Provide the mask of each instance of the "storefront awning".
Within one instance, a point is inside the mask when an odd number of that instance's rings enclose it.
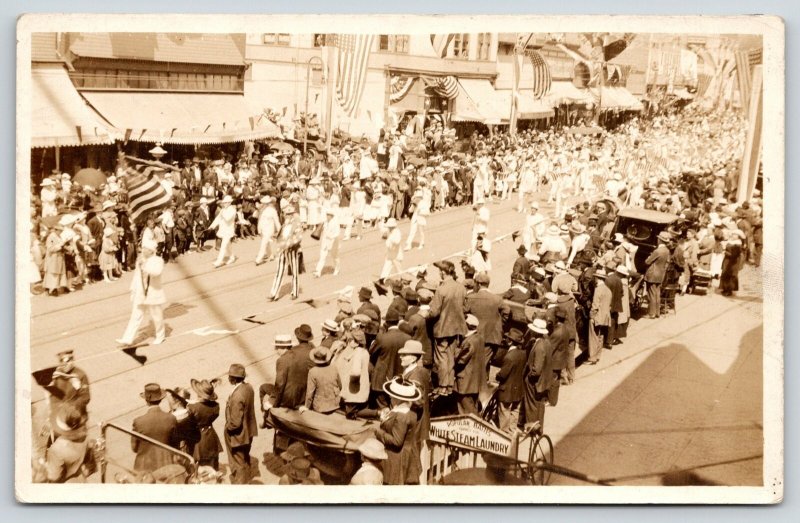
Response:
[[[84,145],[112,144],[116,134],[111,126],[106,123],[87,104],[74,87],[64,66],[60,64],[35,64],[31,72],[31,147],[79,146]]]
[[[455,103],[456,107],[451,120],[458,121],[476,121],[486,124],[497,124],[508,123],[510,112],[510,105],[504,105],[501,97],[488,80],[470,79],[459,79],[459,93]]]
[[[554,116],[554,111],[549,101],[545,98],[537,100],[533,98],[530,90],[519,90],[518,101],[518,112],[517,116],[518,120],[540,119]],[[502,101],[502,105],[510,108],[512,90],[498,90],[498,95]]]
[[[552,106],[556,106],[564,104],[584,104],[595,103],[592,95],[585,89],[579,89],[570,81],[553,81],[549,92],[545,98],[547,99]]]
[[[259,114],[250,109],[243,95],[148,92],[83,92],[85,97],[95,109],[124,134],[126,140],[180,144],[212,144],[281,137],[280,128],[268,120],[266,115]]]
[[[624,87],[602,87],[602,97],[598,88],[591,90],[592,94],[596,100],[601,97],[600,102],[601,109],[606,110],[637,111],[641,111],[643,106],[640,100]]]

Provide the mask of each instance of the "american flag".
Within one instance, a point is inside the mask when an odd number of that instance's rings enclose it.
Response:
[[[396,103],[402,100],[410,91],[417,78],[413,76],[396,75],[390,77],[390,103]]]
[[[358,34],[338,34],[334,39],[334,44],[338,51],[338,58],[335,89],[338,101],[345,113],[352,117],[358,107],[366,81],[368,63],[374,35]]]
[[[431,34],[430,37],[432,46],[435,52],[438,57],[443,58],[446,56],[449,45],[454,38],[456,34]]]
[[[763,54],[763,50],[760,48],[754,50],[742,51],[737,51],[735,56],[736,60],[737,79],[743,108],[749,107],[749,102],[752,86],[752,68],[756,65],[762,63]]]
[[[151,173],[158,168],[143,165],[136,168],[136,173],[128,182],[129,216],[132,222],[137,223],[141,217],[147,216],[148,213],[164,208],[171,202],[171,196],[158,180],[150,177]]]
[[[548,93],[552,84],[552,79],[549,68],[547,64],[539,52],[535,50],[526,50],[525,54],[531,61],[533,68],[533,95],[534,99],[540,99]]]

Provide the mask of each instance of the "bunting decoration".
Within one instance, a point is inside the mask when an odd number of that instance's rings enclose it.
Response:
[[[402,100],[410,91],[417,78],[413,76],[399,75],[392,75],[390,78],[390,93],[389,97],[390,103],[396,103]]]
[[[444,97],[451,100],[458,96],[459,89],[457,80],[455,76],[439,77],[421,76],[422,79],[426,86],[431,88],[435,91],[437,95]]]
[[[535,50],[525,50],[525,56],[530,60],[533,67],[533,95],[534,99],[541,99],[549,92],[552,84],[552,79],[549,67],[539,52]]]

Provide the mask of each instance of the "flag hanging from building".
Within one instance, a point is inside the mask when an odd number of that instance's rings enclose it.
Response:
[[[533,95],[534,99],[540,99],[546,95],[550,90],[552,83],[552,79],[549,67],[539,52],[535,50],[526,50],[525,54],[530,60],[533,67]]]
[[[350,34],[335,35],[334,44],[337,50],[336,82],[335,87],[337,100],[345,113],[352,117],[358,107],[366,81],[368,63],[374,35],[360,34],[356,35]]]
[[[743,51],[737,51],[735,55],[738,86],[740,94],[740,100],[743,108],[748,108],[752,85],[752,70],[754,66],[761,63],[763,54],[763,49],[758,49]]]
[[[156,211],[166,207],[171,202],[171,196],[163,185],[158,180],[151,177],[152,173],[160,168],[142,164],[135,167],[135,172],[129,180],[128,187],[129,216],[132,222],[137,223],[139,219],[148,215],[148,213]]]
[[[440,96],[451,100],[457,97],[459,92],[458,81],[456,77],[452,76],[441,77],[421,76],[422,79],[426,87],[433,89],[436,94]]]
[[[447,51],[449,46],[451,42],[454,38],[456,34],[431,34],[430,36],[431,44],[435,53],[438,57],[443,58],[447,55]]]
[[[417,78],[414,76],[396,75],[392,75],[390,79],[390,96],[389,94],[390,103],[396,103],[402,100],[410,91]]]

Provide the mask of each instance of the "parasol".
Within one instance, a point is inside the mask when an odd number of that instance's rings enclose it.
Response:
[[[83,186],[89,186],[95,188],[95,189],[107,183],[107,180],[105,174],[98,170],[93,168],[83,168],[74,177],[73,183]]]

